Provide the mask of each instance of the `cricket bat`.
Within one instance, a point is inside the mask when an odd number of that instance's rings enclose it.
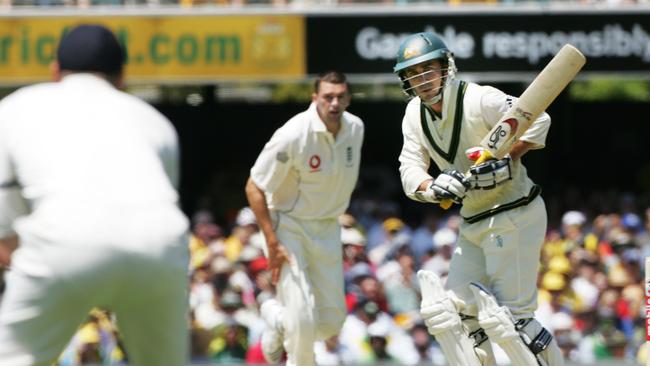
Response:
[[[569,44],[565,44],[522,94],[512,107],[499,121],[483,139],[478,147],[482,148],[481,156],[476,161],[476,165],[490,159],[500,159],[509,153],[512,146],[525,132],[531,125],[548,107],[574,78],[586,62],[585,56],[576,48]],[[452,205],[453,201],[447,198],[440,203],[441,208],[447,209]]]

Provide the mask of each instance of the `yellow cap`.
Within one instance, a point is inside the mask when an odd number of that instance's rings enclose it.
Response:
[[[550,260],[548,266],[549,266],[549,270],[557,273],[564,274],[571,272],[571,265],[569,260],[566,256],[562,255],[554,255]]]
[[[566,281],[563,275],[556,272],[550,271],[543,275],[542,282],[542,287],[547,290],[552,291],[559,291],[564,289],[566,285]]]
[[[392,217],[387,219],[383,222],[383,227],[385,231],[397,231],[401,230],[404,226],[404,222],[398,218]]]

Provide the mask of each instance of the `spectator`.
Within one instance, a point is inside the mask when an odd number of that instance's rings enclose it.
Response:
[[[411,248],[416,259],[419,259],[426,255],[427,252],[434,249],[435,244],[432,239],[435,232],[437,231],[439,222],[437,214],[427,214],[424,218],[421,224],[414,232],[411,241]],[[417,263],[421,265],[421,262]]]
[[[378,361],[377,357],[389,357],[402,364],[416,364],[419,357],[412,340],[405,331],[398,327],[390,315],[380,310],[379,305],[373,301],[365,300],[358,303],[353,313],[347,316],[338,340],[349,348],[349,360],[359,364],[374,363]],[[375,340],[374,349],[370,343],[372,335],[378,338],[385,338],[387,341],[385,346],[381,340]]]
[[[210,344],[211,359],[216,364],[226,364],[241,363],[245,361],[248,344],[247,328],[233,319],[229,318],[214,329],[215,336]]]
[[[419,315],[420,293],[416,275],[415,260],[408,246],[404,246],[402,250],[398,252],[395,263],[398,267],[396,273],[385,280],[385,292],[389,307],[390,314],[411,314],[417,316]]]
[[[409,243],[409,235],[403,231],[405,228],[405,224],[400,218],[392,217],[385,220],[382,225],[385,235],[385,240],[375,248],[370,249],[368,255],[369,261],[376,266],[380,266],[392,258],[391,257],[400,247]]]
[[[314,350],[316,357],[316,364],[322,366],[328,366],[350,364],[350,362],[344,358],[347,356],[347,347],[339,342],[338,335],[335,335],[325,340],[316,342]]]
[[[442,279],[446,279],[449,270],[451,259],[455,246],[457,238],[457,235],[455,231],[447,227],[437,230],[433,236],[433,240],[435,251],[433,255],[428,260],[422,264],[422,269],[431,271],[437,275]]]
[[[236,224],[233,228],[230,236],[224,241],[224,251],[226,258],[232,262],[236,262],[244,249],[246,247],[255,245],[251,241],[255,235],[259,236],[260,235],[256,220],[253,211],[248,207],[243,207],[238,213],[236,220]]]
[[[365,249],[367,240],[360,230],[353,227],[347,228],[343,227],[341,231],[341,241],[343,245],[343,263],[344,271],[348,271],[353,266],[358,263],[367,262],[367,258],[365,254]]]

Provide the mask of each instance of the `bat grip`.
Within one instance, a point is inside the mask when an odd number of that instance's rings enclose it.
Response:
[[[443,199],[439,204],[442,209],[446,210],[450,208],[452,206],[453,202],[451,199]]]

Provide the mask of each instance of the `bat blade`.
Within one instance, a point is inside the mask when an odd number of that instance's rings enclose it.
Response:
[[[509,153],[512,144],[520,138],[530,126],[534,120],[538,118],[575,77],[586,62],[585,56],[576,48],[570,44],[566,44],[560,50],[539,74],[523,93],[512,107],[497,123],[481,142],[480,146],[487,150],[492,156],[498,159],[502,158]]]
[[[492,157],[500,159],[509,153],[513,143],[517,141],[531,125],[548,107],[575,77],[586,62],[585,56],[576,48],[566,43],[526,89],[512,107],[497,123],[481,142],[480,146]],[[441,201],[440,206],[444,209],[448,209],[453,203],[450,199]]]

